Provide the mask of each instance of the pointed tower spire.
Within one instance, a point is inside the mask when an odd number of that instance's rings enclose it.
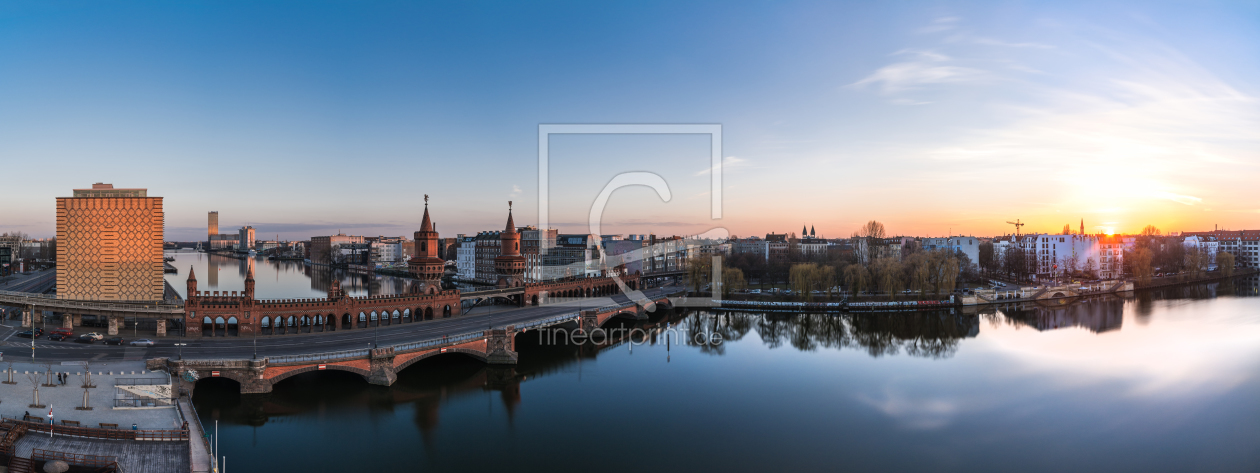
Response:
[[[186,299],[191,299],[197,295],[197,281],[195,275],[194,269],[190,265],[190,270],[188,278],[186,281]]]
[[[432,223],[429,215],[428,204],[429,196],[425,193],[425,205],[424,212],[422,220],[421,228],[420,232],[432,232],[434,231]]]
[[[506,224],[505,233],[515,233],[515,227],[513,218],[512,213],[512,201],[509,201],[509,214],[508,219]]]
[[[1083,235],[1085,234],[1084,230],[1084,226],[1083,219],[1082,217],[1080,224],[1080,234]]]

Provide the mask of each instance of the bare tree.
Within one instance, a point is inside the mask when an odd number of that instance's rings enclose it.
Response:
[[[39,373],[28,373],[27,376],[28,380],[33,387],[33,403],[27,406],[31,408],[43,408],[47,406],[40,404],[39,395]]]
[[[83,364],[85,370],[84,379],[84,384],[80,387],[87,388],[94,388],[95,386],[92,382],[91,371],[91,367],[90,363],[86,362]]]
[[[1141,234],[1143,236],[1159,236],[1161,233],[1160,229],[1152,225],[1147,225],[1142,229]]]
[[[879,246],[886,235],[884,225],[877,221],[871,220],[852,234],[855,239],[859,239],[865,243],[866,258],[863,264],[869,264],[875,261]]]

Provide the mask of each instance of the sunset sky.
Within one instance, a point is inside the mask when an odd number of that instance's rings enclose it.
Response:
[[[895,234],[930,236],[1010,233],[1009,219],[1028,222],[1023,232],[1051,232],[1084,219],[1088,231],[1134,232],[1151,223],[1166,231],[1260,228],[1260,3],[1163,2],[895,2],[843,5],[838,2],[318,2],[77,2],[0,2],[0,232],[17,230],[42,238],[55,234],[55,198],[98,181],[145,189],[165,199],[167,240],[205,239],[206,211],[219,210],[222,231],[253,224],[260,238],[304,239],[321,234],[409,235],[418,228],[425,194],[431,195],[432,215],[442,236],[502,228],[510,199],[519,225],[536,222],[538,124],[722,124],[725,162],[724,219],[709,220],[709,138],[701,135],[564,135],[551,138],[551,222],[563,232],[583,232],[591,203],[604,185],[621,171],[654,171],[669,183],[672,199],[664,203],[645,187],[617,191],[605,213],[604,233],[690,234],[721,226],[738,236],[793,231],[810,224],[826,237],[846,237],[866,220],[879,219]]]

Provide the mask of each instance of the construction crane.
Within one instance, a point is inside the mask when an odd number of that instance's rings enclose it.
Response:
[[[1018,218],[1015,222],[1006,221],[1008,222],[1005,223],[1014,225],[1016,230],[1016,235],[1017,239],[1019,238],[1020,234],[1020,227],[1022,227],[1026,223],[1022,223]]]

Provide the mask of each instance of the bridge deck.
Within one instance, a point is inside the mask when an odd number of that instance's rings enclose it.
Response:
[[[442,319],[369,328],[343,329],[325,333],[274,335],[251,337],[215,337],[177,338],[178,333],[173,331],[165,338],[158,338],[156,347],[124,347],[41,341],[37,342],[36,359],[52,361],[92,359],[98,361],[120,360],[130,358],[179,357],[181,352],[184,359],[250,359],[256,353],[259,358],[286,355],[299,355],[354,350],[363,350],[377,346],[383,347],[412,343],[512,325],[520,326],[561,316],[576,317],[580,310],[630,303],[628,297],[620,295],[593,298],[540,306],[534,306]],[[681,288],[658,289],[644,291],[645,295],[655,300]],[[18,330],[0,326],[0,340],[10,336]],[[14,346],[15,354],[29,356],[29,350]],[[181,350],[175,346],[176,341],[185,343]]]

